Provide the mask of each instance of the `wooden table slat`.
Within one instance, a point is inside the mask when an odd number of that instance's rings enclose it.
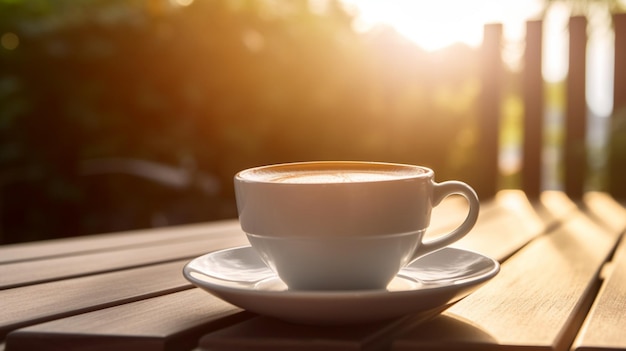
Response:
[[[163,264],[58,281],[0,291],[0,299],[2,306],[0,316],[0,340],[4,338],[8,332],[18,328],[59,318],[95,310],[191,288],[191,284],[185,280],[181,273],[183,267],[187,260]]]
[[[291,350],[314,351],[320,350],[339,351],[364,350],[383,350],[388,348],[390,336],[394,334],[397,327],[405,323],[405,319],[400,319],[361,325],[324,327],[293,324],[266,317],[258,317],[209,334],[201,338],[199,343],[200,349],[214,351],[247,350],[270,351]]]
[[[249,319],[252,315],[220,300],[199,289],[195,288],[179,292],[47,322],[18,330],[9,334],[6,341],[7,350],[12,351],[33,350],[66,351],[87,349],[92,351],[105,350],[133,351],[138,350],[187,350],[196,346],[200,336],[212,330],[218,329]]]
[[[501,191],[492,205],[495,209],[479,217],[477,224],[470,233],[451,246],[475,251],[498,260],[503,261],[533,239],[543,234],[552,227],[556,226],[570,214],[576,212],[576,205],[568,199],[555,195],[542,197],[540,202],[531,203],[521,191]],[[547,212],[546,208],[551,208],[558,205],[559,210]]]
[[[471,349],[508,349],[518,347],[535,350],[564,350],[571,344],[597,289],[599,272],[619,237],[619,233],[599,225],[580,212],[550,233],[534,240],[502,264],[501,272],[488,284],[450,308],[444,315],[462,321],[471,321],[471,326],[463,330],[475,330],[471,333],[457,333],[453,330],[448,330],[446,339],[437,341],[420,333],[420,327],[408,332],[394,342],[394,350],[409,350],[432,347],[435,342],[438,349],[462,350]]]
[[[153,245],[127,248],[112,251],[96,252],[86,254],[48,258],[44,260],[26,261],[0,265],[0,289],[12,288],[51,281],[142,266],[194,257],[216,249],[248,244],[236,221],[232,221],[229,226],[223,227],[220,232],[207,233],[200,240],[187,241],[183,240],[172,242],[165,242],[157,246]],[[175,236],[176,232],[170,232],[170,235]]]
[[[609,195],[605,193],[595,192],[588,192],[584,198],[584,204],[589,215],[593,219],[613,230],[623,232],[626,228],[626,208]]]
[[[447,233],[448,233],[459,226],[467,216],[469,210],[469,206],[466,199],[465,199],[459,195],[453,195],[446,198],[437,206],[433,208],[431,216],[431,222],[425,235],[425,238],[430,238]],[[500,204],[493,201],[481,202],[480,207],[479,216],[480,218],[488,216],[498,211]]]
[[[623,241],[618,250],[611,265],[611,272],[607,277],[599,292],[596,300],[583,327],[574,344],[576,351],[613,350],[626,350],[626,335],[625,331],[626,319],[626,241]]]
[[[574,344],[576,351],[610,350],[608,349],[626,350],[626,335],[625,331],[626,319],[626,243],[623,236],[626,225],[626,210],[612,199],[608,198],[602,194],[598,194],[592,199],[588,199],[588,204],[592,209],[595,205],[596,215],[601,215],[604,222],[617,230],[622,230],[622,240],[616,250],[612,260],[608,265],[603,284],[579,334]]]
[[[13,351],[39,349],[64,350],[228,350],[233,348],[249,350],[408,350],[422,349],[437,350],[570,350],[582,351],[626,349],[623,333],[626,287],[626,240],[618,245],[626,227],[626,208],[605,193],[586,193],[581,203],[574,203],[562,192],[543,192],[537,200],[529,201],[522,191],[499,192],[494,200],[481,203],[481,212],[475,228],[454,246],[479,252],[502,261],[502,270],[493,280],[443,313],[424,323],[418,316],[407,316],[392,321],[330,328],[296,325],[248,313],[190,285],[182,276],[181,268],[189,259],[213,250],[248,244],[236,220],[58,240],[0,247],[0,350]],[[428,236],[435,236],[450,230],[464,219],[467,206],[464,199],[452,196],[434,210]]]
[[[208,223],[194,224],[137,230],[114,233],[101,234],[78,237],[58,239],[0,246],[0,264],[72,255],[114,250],[131,247],[155,245],[161,245],[173,242],[182,241],[202,240],[206,235],[230,229],[233,225],[234,220],[224,220]]]

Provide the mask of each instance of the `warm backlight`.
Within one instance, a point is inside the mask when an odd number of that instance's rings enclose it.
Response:
[[[519,36],[523,28],[523,24],[526,19],[537,14],[542,9],[542,2],[538,0],[515,1],[481,0],[443,0],[433,1],[389,0],[385,1],[371,0],[343,0],[358,13],[358,26],[362,29],[368,29],[377,24],[386,24],[391,26],[404,36],[414,42],[425,50],[432,51],[457,43],[463,43],[473,46],[479,46],[482,40],[484,23],[498,22],[507,24],[506,32],[510,36]]]

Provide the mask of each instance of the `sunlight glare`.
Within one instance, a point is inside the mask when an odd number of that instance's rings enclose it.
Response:
[[[612,112],[613,108],[614,42],[614,34],[609,16],[609,12],[605,9],[601,8],[602,4],[593,4],[588,18],[589,24],[589,36],[587,50],[587,56],[588,62],[586,95],[589,108],[596,116],[603,117],[609,117]]]
[[[194,0],[170,0],[170,1],[173,5],[182,6],[188,6],[192,4]]]
[[[504,23],[506,35],[520,36],[519,24],[539,13],[543,1],[539,0],[516,1],[480,0],[467,1],[463,0],[418,1],[400,0],[390,0],[386,1],[372,0],[344,0],[344,3],[357,12],[356,30],[366,31],[377,25],[384,24],[391,26],[399,33],[427,51],[434,51],[451,45],[455,43],[462,43],[474,47],[480,46],[482,40],[484,24],[495,22]],[[510,24],[513,29],[505,27]]]
[[[570,12],[569,6],[563,3],[556,2],[548,10],[544,21],[543,36],[543,53],[542,71],[544,79],[549,82],[558,82],[563,80],[567,76],[568,70],[568,58],[566,54],[569,46],[568,39],[569,41],[568,27]]]

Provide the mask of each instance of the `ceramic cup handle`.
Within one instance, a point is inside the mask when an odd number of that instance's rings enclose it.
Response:
[[[433,183],[433,207],[438,205],[444,198],[455,194],[463,196],[469,202],[469,212],[462,224],[451,232],[433,239],[421,243],[413,256],[414,259],[432,251],[445,247],[455,242],[465,236],[473,227],[477,221],[479,210],[479,201],[476,192],[468,185],[462,182],[456,181],[448,181],[440,183]]]

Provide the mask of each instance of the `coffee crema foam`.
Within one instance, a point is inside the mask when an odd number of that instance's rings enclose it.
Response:
[[[354,170],[308,170],[275,171],[266,170],[254,172],[253,176],[248,178],[260,181],[295,184],[314,184],[337,183],[349,183],[368,182],[387,181],[413,177],[421,173],[414,170],[401,169],[389,170],[364,170],[360,171]]]

